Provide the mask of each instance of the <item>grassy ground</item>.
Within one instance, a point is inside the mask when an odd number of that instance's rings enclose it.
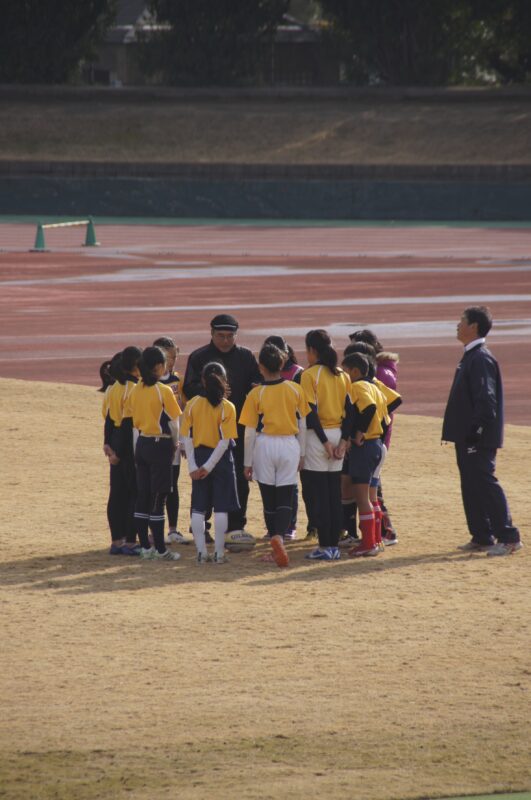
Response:
[[[437,102],[418,99],[414,102],[382,100],[322,99],[196,101],[176,100],[169,97],[105,100],[90,97],[47,95],[44,89],[41,98],[24,99],[4,96],[0,108],[0,152],[3,159],[201,162],[296,164],[531,164],[531,104],[527,99],[484,100],[467,103],[460,99]]]
[[[529,750],[531,710],[529,548],[506,560],[460,554],[455,545],[467,541],[453,453],[439,444],[440,421],[398,414],[384,483],[401,542],[376,559],[315,564],[303,560],[309,546],[300,540],[290,547],[292,567],[284,571],[260,562],[264,543],[254,553],[234,555],[229,565],[195,565],[192,546],[181,547],[182,561],[162,564],[108,556],[105,512],[107,472],[101,449],[100,396],[93,388],[0,380],[0,414],[5,452],[0,479],[0,514],[7,524],[0,555],[0,601],[3,612],[3,643],[0,653],[0,797],[15,800],[215,799],[296,800],[325,796],[330,800],[397,800],[531,789]],[[531,445],[531,428],[509,426],[498,469],[525,539],[531,506],[523,460]],[[263,529],[258,492],[252,487],[249,528],[260,536]],[[182,503],[181,528],[186,526],[190,485],[184,468],[181,483]]]

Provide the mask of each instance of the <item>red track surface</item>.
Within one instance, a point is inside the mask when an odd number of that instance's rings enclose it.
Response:
[[[400,382],[405,412],[441,415],[461,347],[455,339],[455,324],[466,304],[488,302],[498,324],[488,339],[502,366],[507,391],[507,422],[529,424],[530,377],[528,368],[531,337],[531,230],[476,228],[348,228],[99,226],[98,233],[102,248],[80,249],[81,229],[47,230],[46,239],[51,253],[28,254],[36,229],[29,225],[0,225],[0,275],[1,295],[0,376],[82,383],[96,386],[99,363],[127,344],[147,345],[158,335],[171,334],[181,346],[180,369],[184,369],[187,352],[209,340],[209,319],[227,308],[240,320],[240,342],[256,350],[268,332],[283,333],[302,356],[304,331],[312,327],[330,328],[338,350],[348,344],[348,332],[359,327],[374,327],[386,349],[400,352]]]

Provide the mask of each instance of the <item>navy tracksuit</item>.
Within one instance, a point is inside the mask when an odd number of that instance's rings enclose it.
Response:
[[[443,422],[442,440],[455,443],[457,462],[460,473],[463,503],[468,526],[474,542],[483,545],[493,544],[494,539],[504,543],[513,543],[519,541],[519,531],[513,525],[505,494],[495,475],[496,450],[503,444],[503,390],[501,376],[497,361],[484,344],[480,343],[465,353],[457,368],[449,396]]]

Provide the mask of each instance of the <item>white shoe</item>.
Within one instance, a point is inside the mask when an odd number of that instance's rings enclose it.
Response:
[[[173,531],[168,534],[166,541],[166,544],[173,544],[171,543],[181,544],[186,543],[187,540],[183,534],[177,531]]]
[[[523,542],[506,543],[498,542],[487,549],[487,556],[503,556],[512,554],[523,548]]]
[[[155,548],[141,548],[139,554],[140,558],[148,560],[152,560],[154,557],[154,553],[156,552]]]
[[[222,553],[220,554],[216,552],[213,557],[212,559],[214,563],[223,564],[223,563],[227,563],[229,562],[229,558]]]
[[[350,535],[348,535],[343,538],[339,540],[338,546],[341,548],[347,547],[351,547],[356,545],[361,544],[361,538]]]
[[[200,564],[208,563],[212,561],[212,559],[208,552],[203,553],[199,552],[197,554],[197,563]]]
[[[180,559],[180,553],[174,552],[167,550],[162,554],[155,550],[155,554],[151,557],[155,560],[159,560],[176,561]]]

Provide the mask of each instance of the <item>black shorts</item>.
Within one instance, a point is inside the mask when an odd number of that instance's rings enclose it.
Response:
[[[349,452],[349,464],[348,462],[349,473],[352,483],[359,484],[370,484],[371,479],[375,470],[379,465],[382,455],[382,443],[379,438],[366,441],[359,447],[353,443]]]
[[[235,468],[233,456],[230,448],[223,455],[210,474],[204,479],[192,481],[192,512],[203,514],[213,508],[215,512],[232,512],[240,509],[237,489]],[[214,450],[203,445],[194,449],[196,466],[199,468],[206,462]]]
[[[167,494],[171,492],[172,486],[172,464],[174,452],[174,446],[171,438],[155,438],[139,436],[135,451],[135,461],[137,468],[137,480],[139,484],[139,490],[147,490],[147,485],[141,487],[140,483],[149,483],[149,493],[152,497],[156,494]]]

